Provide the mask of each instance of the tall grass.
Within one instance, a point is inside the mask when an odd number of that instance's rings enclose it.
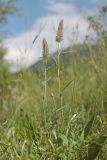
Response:
[[[0,121],[1,119],[0,132],[0,159],[5,160],[33,160],[37,159],[44,160],[107,160],[107,58],[106,54],[107,48],[100,43],[95,46],[82,44],[82,48],[86,47],[87,55],[83,55],[77,50],[73,50],[70,54],[71,59],[62,63],[61,59],[63,52],[58,46],[58,52],[55,57],[55,63],[54,67],[50,67],[49,51],[46,39],[43,39],[43,58],[44,68],[39,71],[29,69],[13,75],[6,73],[1,76],[0,84],[1,86],[1,96],[0,94],[1,102],[1,114]],[[61,20],[59,24],[57,33],[56,34],[56,40],[59,46],[63,37],[63,21]]]
[[[60,57],[61,53],[60,44],[63,39],[63,27],[64,29],[63,24],[63,20],[61,20],[58,27],[56,38],[56,42],[58,42],[58,49],[57,62],[57,69],[58,83],[58,93],[59,91],[58,95],[59,93],[60,103],[60,107],[62,107],[62,99],[61,86],[60,73]]]

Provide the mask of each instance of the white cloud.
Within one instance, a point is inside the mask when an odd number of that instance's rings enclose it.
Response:
[[[102,1],[96,0],[91,0],[92,5],[93,4],[96,4],[102,6],[105,4],[106,4],[106,0],[100,0]]]
[[[61,3],[50,2],[49,1],[48,6],[45,7],[46,9],[47,10],[51,12],[51,13],[63,15],[66,16],[64,15],[75,14],[73,13],[77,14],[78,12],[77,8],[74,6],[70,4],[66,3],[63,3],[59,2]]]
[[[74,37],[73,36],[73,30],[78,24],[79,28],[79,36],[78,41],[82,41],[87,31],[88,26],[88,22],[81,16],[76,7],[70,4],[65,3],[61,3],[51,2],[50,4],[49,2],[45,9],[50,12],[45,16],[38,19],[32,27],[27,31],[20,35],[16,37],[12,37],[6,40],[5,43],[5,44],[8,48],[8,52],[5,57],[6,60],[12,64],[10,68],[13,72],[21,68],[30,66],[31,65],[37,61],[42,55],[42,39],[45,37],[47,40],[49,45],[50,53],[52,53],[56,51],[57,47],[57,45],[55,41],[55,37],[58,24],[61,19],[65,20],[64,21],[64,40],[62,43],[63,48],[65,48],[69,46],[73,41],[76,38]],[[39,36],[32,49],[31,50],[32,39],[33,41],[35,35],[41,30],[39,29],[45,25],[43,24],[46,24],[44,28]]]

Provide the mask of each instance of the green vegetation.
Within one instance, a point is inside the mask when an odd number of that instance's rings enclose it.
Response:
[[[102,30],[101,29],[99,40],[95,45],[91,45],[86,41],[77,49],[74,47],[71,52],[70,50],[65,51],[69,52],[70,60],[66,62],[61,61],[61,56],[65,54],[60,48],[60,44],[63,39],[63,21],[61,21],[59,25],[56,40],[58,44],[58,53],[53,57],[50,58],[48,44],[45,38],[43,41],[43,66],[41,70],[32,69],[24,70],[19,73],[11,74],[6,71],[0,73],[0,109],[1,113],[0,120],[0,159],[3,160],[75,160],[107,160],[107,42],[103,36]],[[54,68],[48,64],[53,61],[54,63]],[[79,51],[81,47],[81,53]]]

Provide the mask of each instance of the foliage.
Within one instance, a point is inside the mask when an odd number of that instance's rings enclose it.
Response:
[[[88,17],[88,21],[90,22],[90,29],[91,27],[96,34],[98,43],[99,42],[102,41],[103,45],[107,46],[105,45],[107,45],[107,27],[106,23],[107,11],[107,5],[103,6],[99,9],[99,11],[97,15]]]
[[[7,50],[4,46],[3,43],[2,30],[0,30],[0,108],[2,108],[1,103],[2,105],[3,101],[2,97],[5,97],[5,93],[8,93],[7,82],[8,84],[8,78],[6,78],[10,75],[7,70],[7,64],[4,63],[3,58],[3,57]],[[0,0],[0,27],[4,26],[5,25],[7,21],[7,17],[10,15],[12,15],[18,12],[18,8],[15,6],[16,0]]]
[[[5,23],[6,25],[7,19],[7,17],[10,15],[12,15],[18,12],[20,10],[15,6],[16,0],[0,0],[0,28],[2,25],[3,27]],[[0,33],[0,62],[1,64],[1,60],[3,56],[6,51],[6,50],[3,46],[2,42],[2,38],[1,34],[3,33]]]
[[[15,74],[10,74],[7,72],[0,77],[0,108],[1,112],[0,121],[0,160],[33,160],[37,159],[42,160],[107,160],[107,53],[107,44],[103,45],[103,37],[99,34],[101,41],[93,45],[86,42],[79,46],[79,50],[75,48],[71,51],[67,50],[70,56],[70,60],[66,62],[61,61],[61,56],[65,53],[60,49],[60,45],[58,43],[58,52],[55,57],[44,58],[48,61],[42,70],[31,69],[25,70]],[[55,63],[54,68],[47,64],[53,61]],[[45,48],[46,50],[48,45],[45,39]],[[84,47],[85,49],[85,55],[84,52]]]
[[[0,25],[1,25],[7,22],[7,17],[8,15],[12,15],[16,13],[18,10],[16,6],[15,7],[16,0],[7,0],[3,1],[5,0],[0,0]]]

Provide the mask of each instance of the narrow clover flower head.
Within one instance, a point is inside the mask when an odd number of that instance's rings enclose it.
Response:
[[[43,43],[42,41],[43,49],[43,57],[44,59],[48,59],[49,55],[49,51],[48,44],[45,38],[43,38]]]
[[[56,40],[57,42],[61,42],[63,39],[63,21],[62,19],[59,23],[58,30],[57,31]]]

